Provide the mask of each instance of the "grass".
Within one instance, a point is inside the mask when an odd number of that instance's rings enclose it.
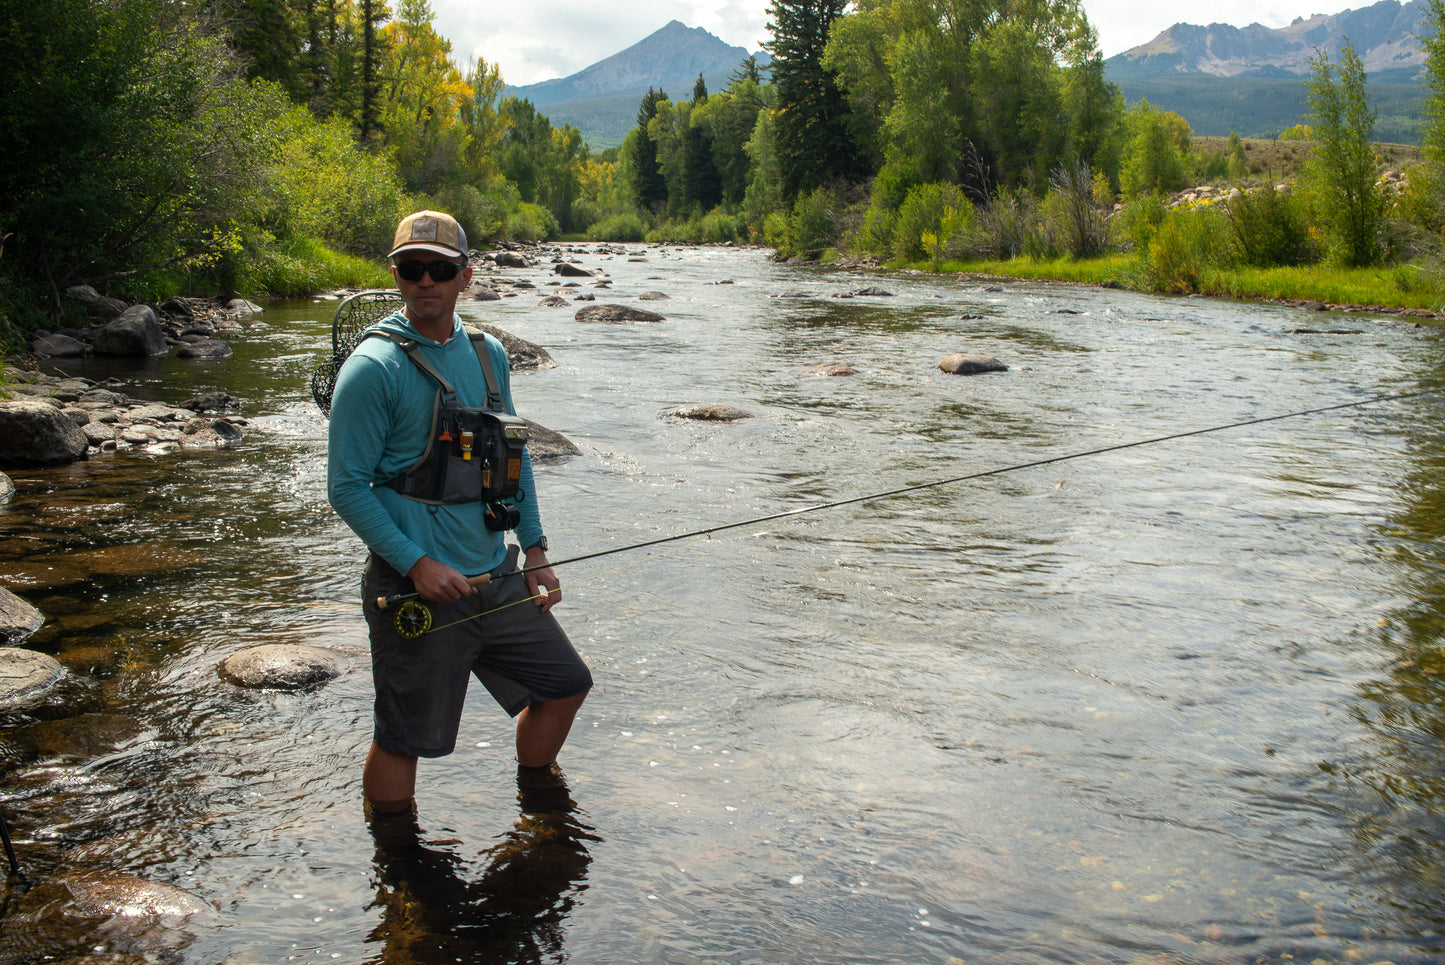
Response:
[[[1235,268],[1214,271],[1202,283],[1200,294],[1216,297],[1286,301],[1317,301],[1336,306],[1406,310],[1445,311],[1445,278],[1430,270],[1411,265],[1346,269],[1318,265],[1287,268]],[[1130,289],[1143,290],[1137,281],[1141,274],[1137,257],[1129,254],[1111,254],[1099,258],[1074,261],[1066,258],[1043,260],[1021,258],[1005,261],[950,261],[936,266],[927,261],[910,266],[918,270],[1097,285],[1116,283]]]

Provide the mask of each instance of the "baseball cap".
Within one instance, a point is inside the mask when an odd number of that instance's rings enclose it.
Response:
[[[421,249],[452,257],[466,257],[468,247],[465,233],[455,219],[444,213],[424,209],[409,215],[398,224],[390,257],[405,249]]]

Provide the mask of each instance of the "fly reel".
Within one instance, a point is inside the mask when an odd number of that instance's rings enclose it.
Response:
[[[430,610],[424,603],[412,598],[402,603],[395,611],[393,621],[396,632],[405,639],[416,639],[428,633],[432,627],[432,615]]]

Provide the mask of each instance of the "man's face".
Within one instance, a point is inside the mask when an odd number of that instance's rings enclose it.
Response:
[[[443,323],[450,328],[457,300],[469,283],[472,273],[464,258],[457,256],[450,257],[424,249],[398,251],[391,260],[391,272],[405,304],[407,317],[414,323],[423,325]],[[439,280],[433,274],[445,275],[453,268],[457,269],[452,277]]]

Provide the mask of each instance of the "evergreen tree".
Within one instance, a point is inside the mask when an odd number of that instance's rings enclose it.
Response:
[[[857,178],[866,173],[852,128],[852,116],[834,73],[823,65],[823,56],[832,22],[843,14],[847,0],[773,0],[770,7],[772,40],[763,45],[773,56],[772,70],[777,96],[775,135],[784,195],[788,197],[811,190],[835,178]]]
[[[657,146],[648,131],[649,122],[656,116],[659,103],[668,99],[665,91],[649,88],[641,100],[638,111],[636,136],[632,138],[632,151],[630,162],[633,193],[639,206],[656,212],[667,203],[666,183],[658,167]]]

